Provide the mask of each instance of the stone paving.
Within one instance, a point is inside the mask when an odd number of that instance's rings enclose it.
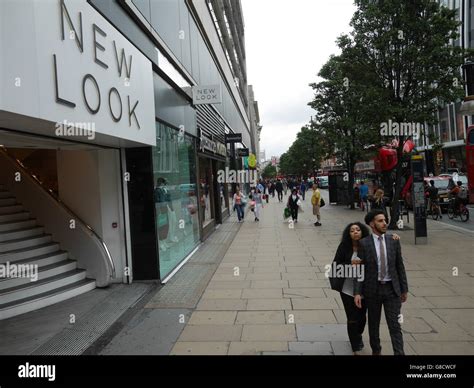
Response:
[[[297,224],[292,228],[282,218],[284,205],[272,197],[263,210],[260,222],[255,222],[249,213],[212,278],[169,354],[262,355],[296,354],[321,355],[352,355],[348,340],[345,315],[339,294],[331,290],[325,275],[325,266],[332,261],[344,227],[351,221],[361,221],[364,215],[363,211],[328,205],[321,209],[323,227],[314,227],[309,191]],[[429,245],[414,245],[413,229],[399,231],[410,290],[408,300],[402,307],[405,348],[406,355],[474,355],[474,233],[452,228],[448,225],[428,219]],[[381,335],[383,354],[392,354],[390,339],[384,318],[382,318]],[[365,354],[371,354],[367,329],[364,334]],[[323,195],[328,204],[328,193],[323,189]]]

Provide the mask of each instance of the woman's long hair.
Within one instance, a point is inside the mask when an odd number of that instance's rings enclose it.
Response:
[[[369,230],[367,226],[359,222],[353,222],[349,224],[348,224],[344,230],[342,235],[341,244],[345,247],[343,248],[348,250],[351,249],[352,251],[352,239],[350,235],[350,230],[353,225],[357,225],[360,229],[362,234],[361,239],[368,236],[369,234]]]

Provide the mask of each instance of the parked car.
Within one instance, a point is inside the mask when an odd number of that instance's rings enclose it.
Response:
[[[317,176],[318,183],[320,188],[324,188],[322,189],[328,188],[328,176],[319,176],[318,178]]]

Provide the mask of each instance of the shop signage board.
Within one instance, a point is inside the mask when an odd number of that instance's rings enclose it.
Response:
[[[220,85],[201,85],[192,87],[193,103],[194,105],[207,104],[221,104],[222,102],[221,89]]]
[[[25,1],[0,1],[0,15],[10,15],[3,19],[0,34],[0,71],[3,81],[0,90],[0,110],[32,118],[42,119],[32,123],[42,122],[41,134],[55,136],[55,124],[62,123],[76,129],[81,123],[93,123],[96,132],[105,138],[122,139],[145,145],[156,145],[153,76],[151,62],[85,0]]]
[[[242,141],[242,134],[240,133],[236,133],[234,134],[227,134],[225,135],[225,139],[226,143],[241,143]]]
[[[201,132],[200,141],[200,150],[203,151],[208,151],[221,156],[226,157],[227,155],[227,149],[225,145],[219,142],[215,141],[212,140],[203,134]]]
[[[249,149],[247,148],[239,148],[241,149],[237,149],[237,157],[248,157],[249,155]]]

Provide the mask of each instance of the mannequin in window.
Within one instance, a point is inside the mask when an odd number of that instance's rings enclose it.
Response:
[[[169,198],[169,194],[165,186],[166,182],[165,178],[159,177],[157,180],[156,186],[154,190],[154,198],[156,210],[157,224],[159,243],[160,249],[166,251],[169,247],[165,240],[168,238],[169,227],[168,204]]]

